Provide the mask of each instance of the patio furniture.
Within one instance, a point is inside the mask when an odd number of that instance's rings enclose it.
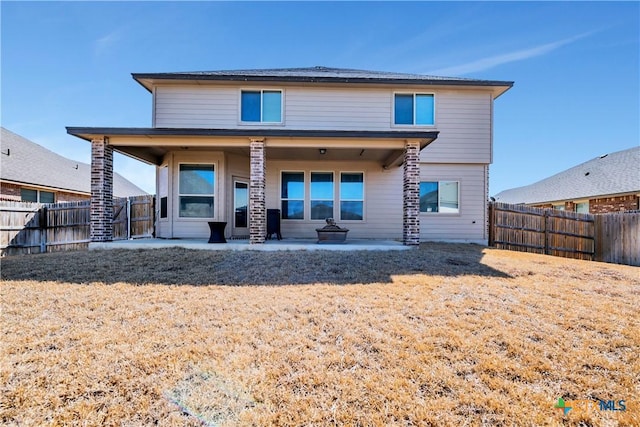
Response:
[[[227,243],[227,242],[224,236],[224,232],[227,222],[208,222],[210,230],[210,237],[208,243]]]
[[[276,234],[277,240],[282,240],[280,218],[281,218],[279,209],[267,209],[267,234],[266,238],[271,239],[272,234]]]
[[[346,237],[349,230],[345,228],[340,227],[335,224],[335,220],[332,218],[328,218],[324,221],[328,224],[322,228],[316,229],[318,239],[317,243],[343,243],[346,241]]]

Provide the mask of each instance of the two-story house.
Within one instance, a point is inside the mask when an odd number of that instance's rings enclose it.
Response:
[[[409,246],[427,240],[487,242],[486,209],[488,194],[488,168],[492,160],[493,101],[514,84],[508,81],[493,81],[319,67],[308,68],[133,74],[133,78],[153,95],[153,122],[151,128],[67,127],[68,133],[92,142],[92,238],[96,241],[111,241],[112,152],[116,151],[157,166],[157,236],[161,238],[206,238],[210,221],[227,222],[226,236],[249,236],[251,244],[265,241],[267,209],[280,209],[282,234],[287,238],[311,238],[329,216],[350,230],[349,238],[400,239]]]

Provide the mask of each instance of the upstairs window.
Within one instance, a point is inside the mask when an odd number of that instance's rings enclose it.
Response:
[[[459,213],[459,183],[456,181],[438,181],[434,182],[420,182],[420,212],[435,213]]]
[[[241,93],[241,122],[268,123],[282,123],[282,91],[278,90],[243,90]]]
[[[434,125],[435,121],[434,94],[410,94],[398,93],[394,95],[394,125],[417,125],[430,126]]]

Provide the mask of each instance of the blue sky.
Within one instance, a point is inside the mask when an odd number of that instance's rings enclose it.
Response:
[[[67,135],[64,126],[151,126],[151,95],[131,78],[131,72],[161,72],[227,69],[325,66],[515,81],[514,87],[495,102],[494,161],[490,171],[490,194],[534,182],[602,154],[637,146],[640,142],[640,44],[640,2],[280,2],[1,2],[1,125],[62,155],[81,161],[90,162],[89,143]],[[115,170],[153,193],[154,169],[124,156],[116,156]]]

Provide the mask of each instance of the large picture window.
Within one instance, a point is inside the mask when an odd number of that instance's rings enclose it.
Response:
[[[293,220],[309,220],[318,221],[339,216],[340,221],[364,221],[364,172],[358,172],[319,171],[303,172],[296,172],[282,171],[281,176],[281,211],[282,219]],[[304,211],[311,210],[308,214]]]
[[[399,125],[415,125],[432,126],[435,122],[435,106],[433,94],[403,94],[399,93],[394,95],[394,124]]]
[[[278,90],[243,90],[241,93],[241,122],[247,122],[282,123],[282,91]]]
[[[364,220],[364,177],[362,172],[343,172],[340,176],[340,220]]]
[[[179,217],[190,218],[214,218],[215,179],[215,170],[213,164],[181,164],[179,172]]]
[[[459,213],[459,183],[456,181],[436,181],[432,182],[420,182],[420,212],[435,213]]]
[[[311,198],[311,220],[321,220],[334,217],[334,180],[332,172],[311,172],[310,196]]]
[[[283,219],[295,219],[300,220],[304,219],[304,202],[305,198],[304,181],[304,172],[282,172],[281,179],[281,214]]]

